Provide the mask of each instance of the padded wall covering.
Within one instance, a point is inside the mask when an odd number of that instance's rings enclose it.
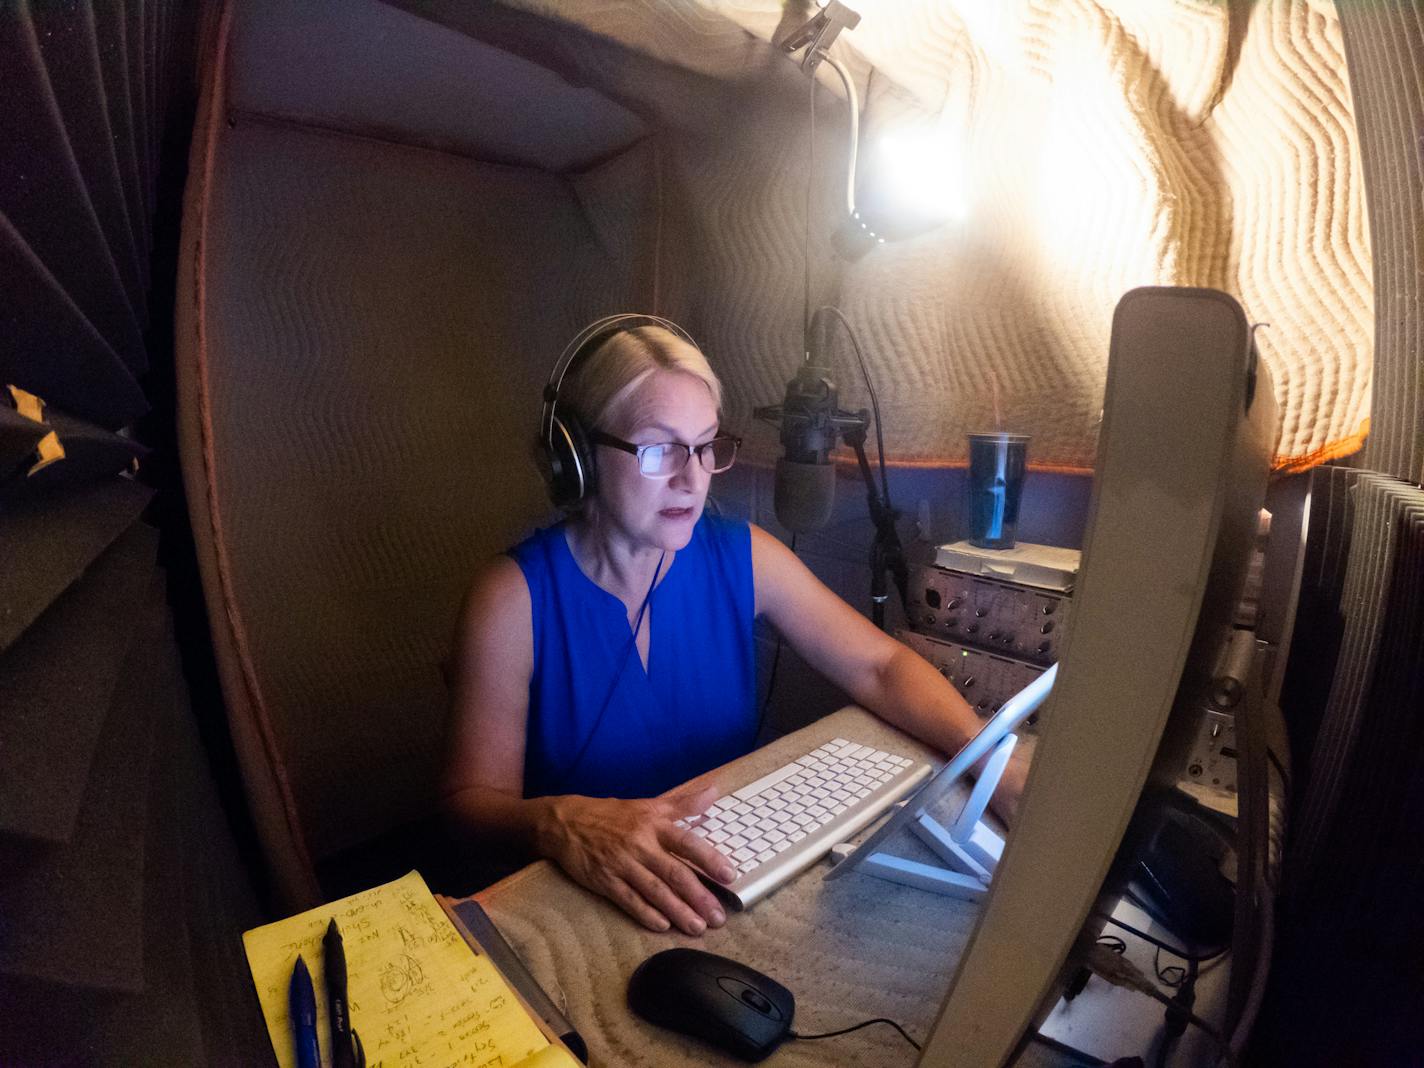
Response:
[[[1377,346],[1371,435],[1362,465],[1417,482],[1424,481],[1424,194],[1424,146],[1419,139],[1424,127],[1424,6],[1417,4],[1351,4],[1341,7],[1341,24],[1351,71],[1368,192],[1377,294],[1376,305]]]
[[[887,446],[900,460],[964,459],[963,433],[995,423],[995,379],[1004,426],[1033,434],[1032,459],[1084,469],[1092,462],[1112,309],[1124,290],[1143,284],[1209,285],[1237,295],[1253,320],[1272,324],[1257,337],[1272,372],[1283,417],[1277,463],[1298,468],[1357,448],[1369,415],[1373,329],[1370,253],[1357,142],[1338,20],[1325,0],[1272,0],[1254,5],[1158,0],[859,0],[862,22],[833,49],[858,74],[864,105],[863,148],[892,126],[918,122],[963,163],[962,180],[945,171],[966,205],[963,222],[911,241],[883,247],[843,271],[840,304],[860,330],[887,414]],[[729,409],[736,417],[777,398],[798,351],[805,133],[782,139],[776,161],[735,152],[748,144],[726,114],[700,151],[701,178],[686,189],[709,260],[736,268],[714,282],[732,284],[708,325],[722,366],[733,365]],[[799,18],[776,0],[569,3],[564,0],[507,0],[508,7],[571,24],[667,63],[780,92],[765,72],[769,57],[740,50],[716,24],[733,19],[761,40],[784,34]],[[845,120],[827,106],[818,143],[819,166],[835,170]],[[861,404],[849,348],[837,341],[834,360],[850,401]],[[562,60],[595,85],[617,84],[618,75],[575,54]],[[833,270],[819,258],[818,292],[831,292]],[[832,201],[823,197],[816,228],[830,230]],[[399,0],[412,8],[442,9],[438,0]],[[775,435],[763,434],[752,445],[770,456]],[[753,173],[765,179],[742,197]]]
[[[546,107],[547,148],[558,149],[560,123],[584,121],[580,136],[561,143],[588,151],[628,150],[574,182],[535,167],[488,163],[478,155],[517,156],[502,118],[481,106],[481,67],[434,59],[422,66],[432,26],[376,3],[309,7],[249,2],[228,10],[195,144],[185,221],[179,340],[184,466],[224,688],[257,819],[288,895],[295,902],[316,893],[306,866],[433,809],[447,702],[440,671],[460,598],[479,562],[513,542],[547,507],[530,455],[540,387],[565,339],[594,314],[638,302],[639,229],[653,154],[624,142],[642,126],[604,101],[605,115]],[[350,64],[346,48],[314,48],[301,68],[271,62],[273,55],[297,55],[314,9],[347,26],[347,46],[396,50],[399,70]],[[469,120],[451,127],[448,111],[421,105],[435,81],[464,73]],[[513,70],[506,56],[494,84],[539,80],[538,70]],[[603,195],[596,177],[608,168],[615,193]],[[340,79],[378,81],[343,94]]]

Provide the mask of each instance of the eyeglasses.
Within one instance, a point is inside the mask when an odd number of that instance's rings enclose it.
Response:
[[[691,457],[695,452],[703,469],[712,474],[723,472],[733,466],[741,442],[740,438],[729,435],[720,435],[705,443],[695,446],[688,446],[679,442],[671,442],[637,445],[596,430],[589,435],[593,441],[637,456],[640,474],[651,479],[670,478],[683,470]]]

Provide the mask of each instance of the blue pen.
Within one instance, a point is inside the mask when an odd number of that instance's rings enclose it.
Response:
[[[292,1024],[298,1068],[320,1068],[320,1058],[316,1019],[317,1013],[313,984],[303,958],[299,955],[294,967],[289,989],[289,1013]]]

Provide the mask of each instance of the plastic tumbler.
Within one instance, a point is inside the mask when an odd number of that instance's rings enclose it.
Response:
[[[1017,521],[1026,466],[1028,436],[1008,433],[969,434],[969,540],[973,546],[992,549],[1006,549],[1015,546]]]

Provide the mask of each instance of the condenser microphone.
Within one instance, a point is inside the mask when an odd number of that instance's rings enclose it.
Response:
[[[783,404],[756,408],[753,415],[778,425],[784,453],[775,466],[774,509],[779,523],[794,533],[805,533],[825,527],[833,510],[835,469],[829,458],[840,432],[865,426],[864,416],[839,410],[836,389],[827,369],[805,362],[787,385]]]

